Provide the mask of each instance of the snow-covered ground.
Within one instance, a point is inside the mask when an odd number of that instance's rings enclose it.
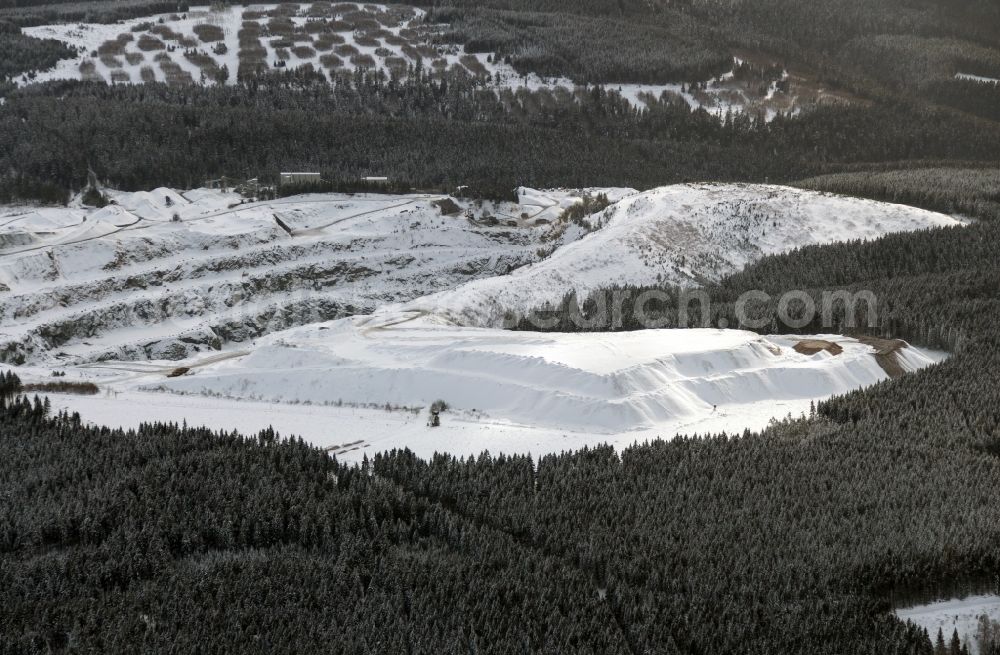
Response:
[[[986,83],[1000,84],[1000,79],[964,73],[956,73],[954,78],[958,79]]]
[[[183,14],[163,14],[106,24],[74,23],[36,26],[24,29],[26,35],[63,41],[77,50],[77,57],[60,61],[53,68],[17,79],[19,85],[59,79],[84,79],[133,84],[151,80],[174,83],[237,84],[240,64],[240,29],[249,24],[260,26],[265,69],[293,70],[308,65],[332,80],[339,73],[351,73],[360,67],[405,77],[406,67],[415,63],[418,55],[427,71],[459,71],[481,78],[484,85],[497,90],[573,90],[577,85],[567,78],[541,77],[533,73],[522,75],[496,53],[467,53],[459,46],[443,44],[437,38],[448,26],[427,23],[425,10],[399,5],[337,3],[334,15],[312,14],[314,6],[309,4],[272,4],[195,7]],[[645,106],[647,97],[659,98],[664,94],[723,117],[728,111],[761,110],[770,121],[779,111],[797,113],[803,104],[823,99],[806,83],[801,98],[780,92],[775,81],[770,82],[765,96],[759,95],[759,84],[745,85],[736,82],[732,71],[705,81],[697,90],[680,83],[653,84],[613,83],[602,85],[638,107]],[[270,18],[283,16],[294,6],[295,14],[288,17],[299,32],[290,40],[267,29]],[[308,24],[325,20],[341,22],[334,32],[335,42],[324,44],[320,28]],[[378,29],[355,29],[347,22],[363,15],[378,19]],[[207,25],[220,29],[222,34],[202,39],[197,32]],[[142,35],[154,37],[164,45],[153,48],[151,40],[139,47]],[[743,62],[734,56],[734,68]]]
[[[688,286],[721,278],[766,255],[784,252],[806,245],[875,238],[889,233],[962,224],[956,218],[911,207],[776,186],[733,184],[690,184],[669,186],[626,197],[590,219],[597,230],[561,248],[541,262],[514,271],[511,275],[474,281],[407,303],[405,309],[445,315],[462,324],[499,326],[504,319],[504,310],[530,310],[547,302],[558,303],[566,292],[574,289],[583,297],[588,291],[613,284],[664,284]]]
[[[121,21],[112,24],[84,23],[56,24],[25,28],[24,33],[29,36],[60,40],[79,50],[77,58],[60,61],[54,68],[39,72],[31,82],[61,79],[83,79],[87,74],[80,68],[93,64],[92,78],[110,82],[117,71],[126,83],[143,83],[141,68],[148,67],[153,71],[156,81],[167,81],[160,61],[173,61],[196,82],[207,84],[218,83],[214,78],[202,79],[200,67],[185,56],[185,52],[194,51],[211,59],[215,65],[229,72],[225,84],[236,84],[240,50],[239,31],[245,22],[265,27],[269,20],[267,14],[278,8],[277,4],[224,5],[218,8],[194,7],[184,14],[161,14]],[[300,56],[291,49],[275,43],[281,40],[280,34],[270,34],[265,31],[259,40],[266,51],[266,67],[273,69],[275,62],[284,61],[283,70],[292,70],[310,64],[318,71],[329,71],[320,58],[330,50],[312,50],[311,54]],[[356,32],[349,28],[338,32],[342,39],[336,46],[353,46],[360,55],[371,55],[376,64],[370,69],[388,72],[386,57],[399,57],[412,64],[400,46],[381,42],[376,46],[358,45]],[[426,11],[414,8],[403,8],[396,24],[380,27],[398,38],[401,31],[421,27]],[[389,9],[386,5],[338,3],[344,9],[330,18],[341,19],[345,11],[362,11],[373,15],[384,14]],[[102,57],[99,48],[124,34],[133,35],[122,52]],[[173,52],[166,48],[144,51],[137,46],[141,34],[152,34],[166,46],[174,46]],[[205,24],[218,27],[225,37],[220,41],[201,39],[194,29]],[[337,70],[352,72],[359,67],[348,56],[341,56]],[[451,66],[460,65],[459,55],[442,50],[439,56]],[[311,20],[305,15],[289,16],[294,26],[303,27]],[[165,27],[181,38],[173,38],[149,31],[146,25],[155,29]],[[311,4],[296,5],[299,14],[307,13]],[[225,44],[225,52],[214,51],[219,43]],[[375,55],[380,47],[392,54]],[[245,11],[263,15],[244,18]],[[311,41],[299,41],[295,45],[311,45]],[[131,61],[124,56],[128,53],[134,55]],[[414,45],[423,44],[422,40],[414,40]]]
[[[640,192],[630,189],[518,190],[518,203],[473,202],[427,195],[313,195],[250,203],[233,194],[210,190],[115,193],[106,208],[0,207],[0,357],[30,381],[47,381],[55,371],[100,385],[99,396],[53,396],[55,406],[79,411],[86,420],[130,427],[149,420],[180,420],[251,432],[272,425],[282,433],[302,435],[349,459],[400,445],[428,456],[437,450],[547,453],[606,441],[621,447],[660,436],[763,428],[771,419],[807,414],[810,402],[886,379],[871,346],[831,335],[844,351],[796,352],[797,339],[723,330],[652,330],[631,333],[549,334],[501,331],[491,324],[498,307],[523,308],[612,282],[692,284],[717,278],[765,255],[807,245],[959,223],[950,217],[905,207],[773,186],[692,184]],[[562,219],[563,210],[596,195],[606,195],[611,205],[579,224]],[[912,371],[938,361],[943,355],[906,347],[897,354],[901,368]],[[427,407],[437,399],[451,405],[440,428],[427,427]]]
[[[736,330],[648,330],[630,333],[544,334],[455,327],[436,317],[403,314],[392,321],[359,316],[285,331],[260,339],[246,349],[183,362],[97,363],[76,369],[72,375],[98,382],[105,394],[97,397],[54,396],[54,406],[80,412],[87,421],[132,427],[143,421],[182,419],[223,429],[260,430],[270,425],[286,434],[298,434],[351,460],[389,448],[408,447],[426,457],[439,450],[468,456],[482,451],[543,454],[606,442],[623,447],[643,440],[674,435],[763,428],[771,419],[806,414],[811,402],[887,379],[871,347],[843,337],[829,336],[844,352],[803,355],[792,349],[801,337],[758,335]],[[912,371],[940,360],[944,355],[910,347],[899,358],[905,370]],[[437,399],[449,403],[440,428],[427,427],[427,408]],[[178,365],[190,370],[174,378]]]
[[[160,388],[180,392],[258,400],[427,407],[440,398],[457,409],[504,422],[609,433],[651,427],[662,422],[708,415],[716,405],[823,397],[886,379],[868,346],[847,339],[844,354],[801,355],[790,348],[798,339],[775,337],[767,340],[749,332],[730,330],[646,330],[628,333],[544,334],[449,326],[437,318],[403,314],[390,321],[368,317],[352,318],[280,332],[259,340],[247,356],[230,359],[160,383]],[[919,355],[916,366],[930,364],[934,358]]]
[[[530,204],[489,203],[482,206],[458,200],[459,214],[443,215],[434,196],[415,194],[405,196],[326,194],[244,204],[236,194],[205,190],[180,193],[160,188],[152,192],[110,193],[116,203],[101,209],[0,207],[0,361],[72,363],[98,359],[177,358],[293,325],[367,312],[386,303],[418,297],[477,277],[500,275],[539,258],[540,248],[556,246],[583,233],[579,228],[552,234],[554,226],[538,225],[538,216],[551,216],[584,192],[529,193]],[[616,198],[632,190],[600,189]]]
[[[214,191],[111,193],[116,203],[102,209],[13,207],[0,209],[0,361],[57,365],[109,359],[180,359],[293,326],[379,310],[432,313],[464,325],[497,327],[506,310],[523,310],[561,299],[570,288],[583,292],[611,283],[691,285],[732,272],[764,255],[801,246],[959,223],[948,216],[906,207],[773,186],[704,184],[671,186],[642,193],[629,189],[520,190],[519,203],[474,203],[458,200],[458,214],[442,215],[436,196],[323,194],[244,204],[236,194]],[[558,219],[563,210],[584,196],[604,193],[613,204],[590,219],[591,228]]]
[[[913,622],[927,631],[933,643],[936,639],[939,629],[942,633],[947,644],[951,638],[956,629],[963,644],[968,644],[972,655],[978,655],[979,648],[975,638],[980,617],[985,615],[992,621],[1000,621],[1000,595],[979,595],[934,602],[922,605],[898,609],[894,612],[901,620]]]

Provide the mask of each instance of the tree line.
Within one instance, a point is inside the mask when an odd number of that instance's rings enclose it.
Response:
[[[710,40],[698,37],[706,32],[698,24],[679,13],[671,17],[661,16],[652,24],[639,24],[619,19],[568,14],[454,9],[430,12],[427,22],[447,22],[450,27],[445,39],[462,45],[467,52],[494,53],[505,58],[523,75],[533,73],[545,77],[567,77],[580,84],[696,82],[714,77],[733,69],[733,58],[726,49],[710,45]]]
[[[1000,221],[1000,169],[993,168],[933,167],[890,170],[869,170],[820,176],[799,181],[795,185],[804,188],[915,206],[931,210],[952,214],[959,214],[987,221]]]
[[[768,123],[760,115],[732,114],[721,118],[667,97],[638,109],[606,89],[496,93],[464,75],[441,78],[427,75],[404,81],[364,72],[342,77],[333,85],[288,72],[250,79],[244,86],[214,87],[53,82],[12,91],[0,111],[0,202],[15,198],[57,200],[86,185],[88,165],[108,185],[130,191],[167,185],[186,189],[223,176],[239,179],[274,178],[280,170],[317,170],[328,180],[345,183],[370,175],[383,175],[410,187],[450,191],[464,184],[483,197],[506,198],[515,186],[576,187],[615,185],[648,188],[674,182],[699,180],[786,181],[842,169],[854,162],[919,159],[936,161],[952,159],[994,161],[1000,149],[1000,126],[988,127],[973,119],[902,103],[869,107],[826,106],[795,117],[780,116]]]
[[[53,415],[42,400],[8,399],[0,412],[0,478],[5,496],[19,498],[0,514],[1,599],[11,618],[0,640],[0,652],[46,652],[69,647],[117,652],[202,646],[254,652],[425,652],[908,653],[935,655],[935,636],[891,616],[891,607],[915,595],[996,588],[1000,566],[994,546],[1000,535],[1000,389],[992,381],[999,363],[997,223],[985,221],[971,227],[890,236],[873,242],[820,246],[768,258],[719,283],[720,295],[746,290],[873,288],[891,303],[885,332],[931,346],[953,347],[951,359],[926,371],[820,403],[811,417],[790,417],[761,432],[685,436],[633,446],[621,452],[604,446],[545,456],[416,457],[406,450],[374,454],[358,468],[339,464],[322,451],[266,431],[250,437],[162,423],[127,432],[84,425],[76,415]]]
[[[874,241],[817,246],[763,259],[711,289],[723,318],[742,291],[873,289],[880,299],[877,333],[952,351],[949,359],[924,371],[819,403],[808,417],[788,417],[759,432],[683,436],[617,450],[604,446],[545,456],[416,457],[406,450],[371,454],[359,467],[343,465],[320,450],[268,430],[249,436],[172,424],[154,424],[127,431],[85,425],[77,415],[53,414],[44,400],[24,397],[11,373],[0,378],[0,494],[18,501],[0,505],[0,602],[6,610],[0,652],[226,650],[245,652],[478,652],[938,654],[936,637],[891,615],[891,607],[925,595],[999,591],[1000,387],[993,382],[1000,362],[1000,223],[985,216],[974,226],[886,236]],[[961,177],[941,173],[936,189],[961,188]]]
[[[4,21],[23,27],[60,23],[78,22],[111,24],[123,20],[165,13],[184,13],[190,8],[187,2],[172,0],[70,0],[63,2],[48,0],[0,0],[0,21]]]
[[[20,29],[0,20],[0,84],[8,83],[16,78],[24,76],[25,81],[33,79],[35,72],[53,67],[59,60],[73,57],[77,54],[63,42],[52,39],[36,39],[22,35]],[[0,96],[5,94],[0,90]]]

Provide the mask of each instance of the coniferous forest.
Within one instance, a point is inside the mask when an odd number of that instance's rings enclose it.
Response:
[[[332,86],[318,71],[270,69],[225,88],[156,83],[138,86],[56,82],[17,88],[12,83],[66,55],[62,44],[21,36],[21,28],[47,21],[111,21],[159,11],[187,11],[187,6],[141,2],[16,3],[0,9],[0,52],[15,51],[0,67],[0,198],[57,200],[86,186],[88,167],[107,183],[126,190],[192,185],[220,177],[273,179],[280,170],[320,170],[329,181],[348,181],[374,172],[415,188],[449,190],[466,185],[484,197],[503,198],[515,187],[623,185],[645,188],[686,180],[792,181],[814,175],[850,171],[852,166],[937,165],[947,161],[996,167],[1000,145],[996,83],[955,77],[959,74],[1000,79],[1000,13],[993,3],[976,0],[895,0],[879,4],[849,0],[820,6],[795,0],[743,3],[686,0],[680,3],[512,1],[430,3],[427,21],[449,25],[441,40],[470,52],[494,52],[521,71],[607,85],[605,91],[587,90],[557,95],[545,90],[492,93],[476,77],[434,74],[417,60],[403,79],[373,73],[341,74]],[[733,53],[749,50],[852,98],[767,122],[762,115],[742,114],[723,120],[672,96],[636,109],[615,94],[616,84],[633,82],[697,84],[732,67]],[[419,163],[395,145],[402,141],[427,154]]]
[[[902,623],[887,612],[897,597],[997,585],[1000,530],[1000,387],[995,384],[1000,306],[996,221],[984,215],[976,226],[892,236],[877,241],[816,247],[765,259],[712,289],[725,316],[727,299],[746,289],[874,289],[893,303],[875,332],[953,351],[951,359],[926,371],[821,403],[812,416],[781,421],[761,433],[696,435],[634,446],[620,454],[605,446],[545,457],[438,457],[422,462],[407,451],[378,454],[359,468],[340,465],[324,452],[270,432],[243,436],[176,425],[150,425],[131,433],[82,425],[78,417],[52,414],[43,400],[18,396],[17,380],[4,378],[0,433],[4,498],[2,536],[3,652],[161,652],[198,649],[249,652],[390,652],[935,653],[931,635]]]
[[[986,590],[1000,594],[1000,118],[997,83],[956,77],[1000,78],[1000,6],[990,0],[801,1],[489,0],[415,3],[449,26],[446,41],[510,58],[515,69],[610,85],[557,94],[544,90],[493,92],[471,76],[435,75],[415,64],[404,79],[372,73],[345,74],[332,84],[308,68],[251,75],[230,86],[74,82],[16,85],[65,56],[65,44],[26,37],[21,28],[58,21],[105,22],[189,7],[159,0],[68,2],[0,1],[0,202],[64,203],[94,175],[113,189],[191,188],[218,176],[275,178],[280,170],[319,170],[334,188],[376,171],[404,189],[455,189],[483,198],[507,198],[514,187],[658,186],[682,181],[765,181],[960,214],[972,224],[799,249],[765,258],[705,288],[713,300],[710,315],[689,314],[690,324],[741,327],[734,305],[743,292],[868,290],[882,300],[875,325],[849,333],[904,339],[951,355],[925,370],[817,404],[808,416],[790,416],[757,433],[684,435],[616,450],[608,445],[544,456],[417,457],[409,451],[375,453],[360,466],[348,465],[291,434],[215,432],[178,419],[129,431],[93,426],[28,392],[14,373],[0,373],[0,654],[45,653],[643,654],[960,655],[970,648],[898,620],[890,610],[903,599]],[[615,82],[696,83],[725,69],[734,49],[755,49],[848,91],[854,100],[774,117],[734,113],[719,117],[665,95],[639,110],[614,91]],[[566,318],[547,329],[577,332],[567,308],[595,312],[597,294],[536,310]],[[752,307],[763,333],[787,331],[772,300]],[[638,318],[626,312],[616,330],[643,329]],[[540,329],[512,311],[510,328]],[[1000,653],[999,636],[982,644],[983,655]],[[808,335],[829,328],[816,323],[795,330]]]
[[[134,86],[74,82],[52,83],[15,92],[0,109],[0,185],[0,198],[56,198],[86,185],[88,165],[109,185],[124,189],[196,186],[225,172],[238,180],[294,168],[319,169],[327,180],[353,180],[375,170],[418,188],[453,188],[464,184],[484,197],[505,198],[519,185],[585,187],[600,179],[602,184],[641,187],[704,179],[781,182],[840,169],[851,163],[879,159],[940,161],[966,159],[989,163],[1000,150],[1000,124],[980,125],[971,118],[950,116],[947,110],[920,108],[903,104],[874,108],[822,108],[799,118],[779,118],[769,122],[743,114],[724,120],[666,99],[639,114],[614,93],[581,93],[573,103],[546,105],[522,94],[496,94],[476,89],[472,82],[420,81],[400,84],[359,75],[332,89],[326,82],[300,84],[292,71],[270,82],[238,87],[177,89],[158,84]],[[428,154],[419,161],[406,155],[411,147]]]

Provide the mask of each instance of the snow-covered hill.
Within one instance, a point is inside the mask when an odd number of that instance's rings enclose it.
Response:
[[[351,462],[390,448],[409,448],[426,458],[439,451],[468,456],[488,452],[545,454],[605,442],[622,447],[656,437],[762,428],[771,420],[808,413],[812,401],[887,379],[873,348],[845,337],[819,335],[837,346],[803,355],[801,337],[759,335],[735,330],[650,330],[630,333],[544,334],[455,327],[437,317],[405,314],[348,318],[289,330],[260,339],[243,349],[179,362],[102,362],[75,368],[70,376],[97,382],[105,392],[98,396],[55,396],[54,407],[80,412],[85,420],[132,428],[144,421],[186,419],[191,423],[252,432],[271,426],[285,434],[298,434]],[[894,357],[903,371],[914,371],[941,359],[944,355],[904,346]],[[428,406],[440,399],[448,404],[440,427],[428,427]]]
[[[561,191],[518,190],[519,203],[478,203],[425,195],[314,195],[252,203],[219,191],[111,193],[114,203],[102,209],[0,207],[0,357],[30,380],[43,381],[57,368],[70,379],[96,381],[103,393],[97,397],[56,396],[54,406],[80,411],[85,419],[132,427],[145,420],[189,420],[221,428],[251,431],[271,425],[286,433],[300,433],[345,458],[405,445],[421,453],[546,452],[606,441],[622,445],[657,436],[762,427],[772,418],[807,413],[810,401],[883,380],[892,372],[916,370],[942,357],[916,348],[901,348],[889,366],[871,346],[844,337],[824,336],[837,347],[726,330],[676,330],[574,335],[507,332],[490,327],[505,309],[528,307],[607,284],[693,283],[722,276],[762,256],[807,244],[874,237],[892,232],[958,224],[951,217],[904,207],[772,186],[704,184],[671,186],[643,193],[628,189]],[[563,215],[583,197],[607,196],[610,206],[575,223]],[[439,398],[452,405],[441,428],[426,427],[426,407]]]
[[[151,192],[112,194],[115,203],[102,209],[25,207],[0,209],[0,360],[14,363],[48,361],[68,363],[108,359],[177,359],[289,327],[369,312],[383,304],[415,298],[477,277],[498,275],[539,258],[542,245],[550,247],[581,233],[572,229],[542,243],[552,228],[535,225],[537,216],[568,201],[569,192],[548,195],[547,206],[461,203],[461,213],[444,215],[432,196],[418,194],[403,196],[325,194],[246,204],[237,195],[205,190],[180,193],[162,189]]]
[[[511,275],[478,280],[405,304],[404,309],[439,314],[463,325],[500,326],[506,310],[525,311],[549,302],[558,303],[567,291],[574,290],[581,294],[611,284],[664,284],[690,286],[735,272],[765,255],[785,252],[805,245],[874,238],[885,234],[961,224],[952,217],[911,207],[778,186],[731,184],[692,184],[669,186],[626,197],[590,219],[597,230],[561,248],[541,262],[514,271]]]
[[[449,326],[434,317],[403,314],[385,322],[384,317],[358,317],[284,331],[260,340],[247,356],[230,359],[163,382],[159,386],[172,391],[265,401],[415,407],[427,407],[440,398],[459,412],[474,412],[491,420],[527,425],[612,433],[653,427],[659,424],[709,415],[716,407],[823,397],[875,383],[888,377],[876,361],[873,349],[852,339],[834,338],[845,349],[837,356],[823,350],[811,356],[795,352],[796,337],[765,337],[738,330],[647,330],[625,333],[544,334]],[[934,357],[909,347],[900,361],[907,371],[933,363]]]
[[[626,188],[544,192],[521,188],[518,203],[459,203],[459,213],[443,214],[436,197],[417,194],[401,196],[324,194],[253,203],[220,191],[112,193],[114,203],[102,209],[13,207],[0,210],[0,361],[69,363],[111,359],[179,359],[279,330],[385,308],[390,313],[402,309],[437,315],[458,324],[497,327],[506,309],[522,310],[560,299],[571,288],[582,292],[612,283],[691,283],[715,279],[763,256],[799,246],[958,223],[950,217],[907,207],[771,186],[739,185],[678,185],[641,193]],[[581,196],[605,193],[613,205],[588,219],[593,231],[558,217]]]

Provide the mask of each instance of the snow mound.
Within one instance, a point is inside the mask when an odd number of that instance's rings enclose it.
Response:
[[[764,337],[745,331],[704,329],[682,330],[650,330],[626,333],[546,334],[457,327],[443,324],[439,318],[404,313],[393,316],[357,317],[280,332],[263,339],[249,355],[201,368],[191,375],[162,382],[158,388],[179,392],[261,401],[372,406],[426,407],[440,398],[456,410],[485,416],[492,422],[611,434],[709,416],[722,408],[765,402],[820,398],[876,383],[888,377],[876,361],[873,348],[844,337],[823,337],[837,342],[844,350],[836,356],[823,352],[808,357],[792,349],[800,337]],[[907,363],[913,368],[930,365],[937,357],[909,347]]]
[[[96,211],[88,216],[83,226],[104,225],[109,227],[103,229],[122,227],[135,224],[140,220],[138,216],[127,209],[118,205],[109,205]]]
[[[152,191],[128,193],[118,192],[113,195],[115,202],[136,216],[149,220],[158,221],[168,221],[183,207],[190,204],[188,200],[175,191],[165,188],[159,188]]]
[[[77,225],[83,221],[85,215],[85,211],[60,208],[35,208],[30,211],[22,213],[10,219],[5,221],[0,231],[5,232],[51,232]]]
[[[544,261],[516,270],[510,275],[476,281],[409,303],[404,309],[441,314],[460,324],[499,327],[505,310],[525,311],[548,302],[557,303],[572,289],[582,294],[607,285],[641,285],[664,284],[688,286],[719,279],[766,255],[784,252],[806,245],[875,238],[890,233],[962,224],[949,216],[911,207],[778,186],[737,184],[690,184],[664,187],[625,197],[590,219],[596,231],[556,251]],[[541,203],[536,193],[521,192],[522,202]]]

